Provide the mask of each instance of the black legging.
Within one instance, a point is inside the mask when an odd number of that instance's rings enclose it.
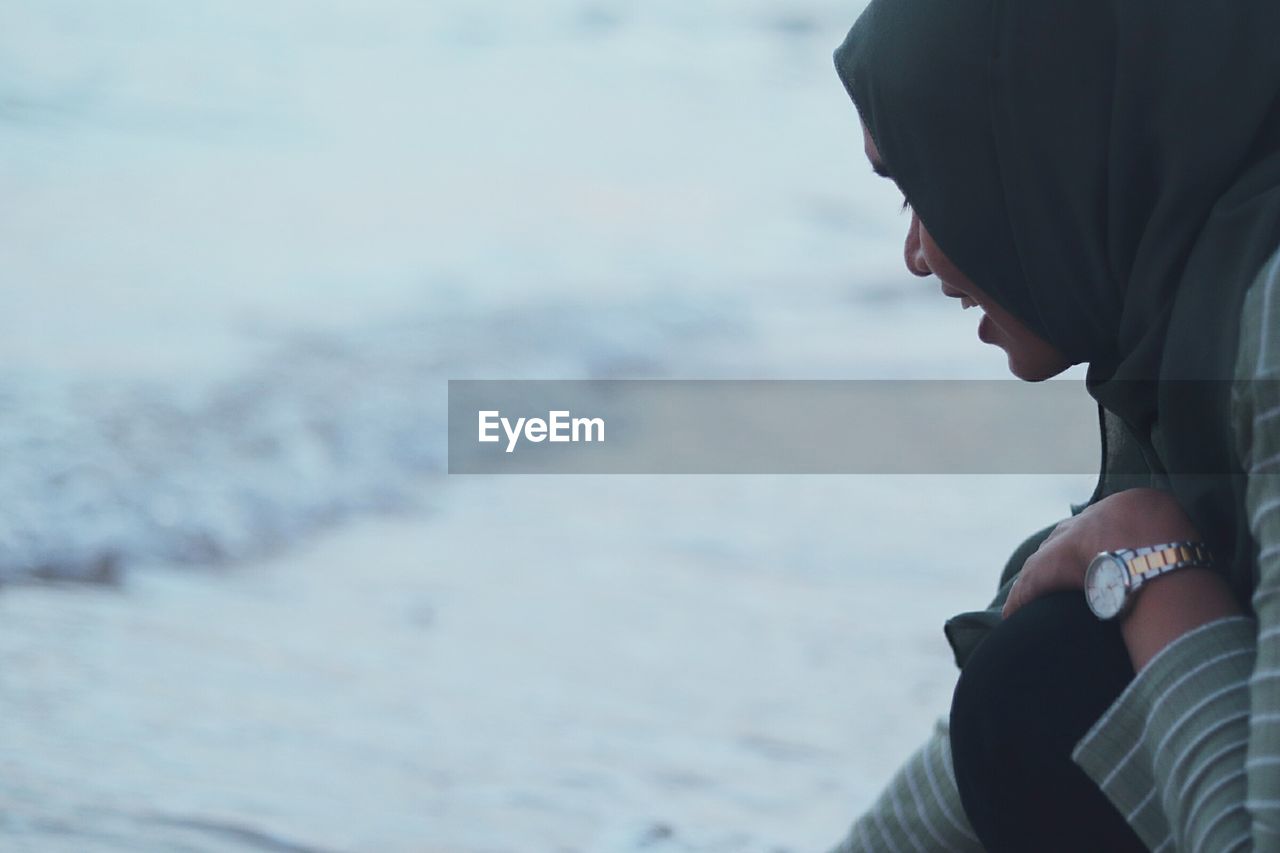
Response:
[[[1081,592],[1059,592],[1037,599],[1000,624],[984,639],[964,666],[955,691],[951,713],[951,745],[960,797],[972,826],[989,853],[1023,853],[1145,851],[1145,846],[1094,783],[1069,758],[1073,747],[1133,679],[1133,671],[1117,625],[1100,621],[1089,611]]]

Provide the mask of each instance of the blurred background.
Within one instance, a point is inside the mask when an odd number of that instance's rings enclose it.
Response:
[[[50,0],[0,9],[0,848],[7,850],[536,851],[806,851],[830,846],[946,708],[955,673],[940,625],[953,612],[985,606],[1011,548],[1090,493],[1091,477],[449,477],[444,473],[447,378],[1002,378],[1004,356],[975,340],[977,318],[902,269],[900,196],[866,166],[858,122],[829,58],[860,10],[859,0],[434,0],[195,2]]]

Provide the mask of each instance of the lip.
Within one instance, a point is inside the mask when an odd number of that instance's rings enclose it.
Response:
[[[985,343],[994,343],[992,332],[994,331],[994,326],[988,315],[984,313],[977,327],[977,334],[979,339]]]
[[[941,291],[945,296],[952,298],[960,299],[962,308],[966,310],[979,305],[978,301],[966,292],[950,286],[944,283],[940,285]]]

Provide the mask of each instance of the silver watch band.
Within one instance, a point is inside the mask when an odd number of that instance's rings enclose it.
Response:
[[[1181,568],[1194,567],[1211,568],[1213,564],[1212,555],[1205,544],[1197,542],[1175,542],[1159,545],[1120,550],[1112,552],[1124,562],[1129,573],[1129,589],[1134,590],[1158,576]]]

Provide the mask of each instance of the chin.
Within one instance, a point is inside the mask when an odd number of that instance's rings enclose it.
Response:
[[[1018,379],[1029,382],[1040,382],[1061,374],[1071,365],[1057,361],[1021,358],[1013,353],[1008,353],[1008,366],[1011,373]]]

